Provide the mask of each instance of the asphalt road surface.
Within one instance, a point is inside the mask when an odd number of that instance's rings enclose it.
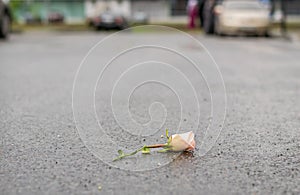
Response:
[[[0,126],[1,136],[0,159],[0,194],[208,194],[300,194],[300,43],[277,38],[237,37],[219,38],[193,34],[195,38],[201,41],[211,53],[220,68],[226,88],[227,100],[227,110],[225,124],[215,145],[207,154],[201,157],[187,153],[181,154],[165,165],[150,170],[132,171],[136,166],[144,166],[127,164],[125,171],[122,166],[129,161],[119,161],[117,165],[101,159],[101,148],[107,152],[111,151],[110,159],[116,154],[117,148],[105,143],[98,147],[99,156],[92,151],[97,149],[86,146],[94,144],[84,142],[85,138],[78,132],[74,121],[72,107],[72,91],[75,75],[81,61],[92,46],[109,34],[107,33],[84,32],[80,33],[31,32],[12,36],[10,41],[0,41]],[[165,101],[169,116],[166,127],[173,127],[180,119],[177,100],[164,88],[160,84],[136,90],[132,112],[136,120],[147,122],[148,105],[155,100]],[[97,108],[102,125],[108,129],[113,129],[117,134],[111,137],[131,149],[148,141],[137,139],[130,142],[125,135],[118,136],[118,129],[109,110],[110,105],[98,95],[100,104]],[[172,35],[165,33],[141,32],[124,34],[120,42],[109,42],[107,51],[99,54],[99,58],[109,57],[111,49],[124,45],[123,41],[142,39],[159,40],[162,44],[181,39],[179,35]],[[179,45],[179,49],[198,55],[198,48],[187,42]],[[89,129],[91,120],[84,112],[82,107],[82,116],[78,114],[81,127]],[[154,105],[152,117],[159,123],[164,116]],[[155,160],[164,158],[170,154],[151,154],[145,162],[151,162],[151,156]],[[187,105],[188,114],[183,120],[189,122],[196,112]],[[140,59],[141,55],[136,56],[123,59],[124,64],[133,59]],[[117,110],[123,106],[122,101],[117,98],[115,104]],[[208,99],[203,98],[202,117],[206,112],[205,103]],[[200,120],[200,127],[206,125],[206,116]],[[120,123],[127,125],[126,115]],[[98,58],[91,57],[90,61],[96,63]],[[150,141],[163,142],[159,137]],[[163,52],[159,58],[169,58]],[[133,72],[134,78],[141,76]],[[84,88],[85,84],[80,82],[79,86]],[[191,76],[193,71],[187,71]],[[165,71],[154,70],[158,73]],[[143,155],[135,157],[141,159]]]

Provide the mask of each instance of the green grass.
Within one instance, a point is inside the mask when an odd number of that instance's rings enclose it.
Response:
[[[153,23],[150,25],[156,25],[165,26],[177,29],[185,32],[192,33],[198,33],[202,31],[199,27],[194,28],[196,29],[191,29],[187,28],[187,25],[185,24],[177,23],[179,24],[169,23]],[[135,28],[133,32],[152,32],[152,31],[148,29],[138,28],[136,30]],[[132,25],[132,27],[138,26],[140,25]]]
[[[89,28],[87,24],[71,24],[73,25],[67,24],[53,24],[45,25],[41,24],[33,25],[29,25],[13,24],[12,27],[13,31],[18,31],[16,32],[23,31],[86,31],[90,30],[90,26]]]
[[[14,32],[35,31],[53,31],[70,32],[75,31],[73,32],[80,31],[78,32],[85,31],[90,31],[95,30],[87,25],[87,24],[83,23],[81,24],[53,24],[45,25],[41,24],[33,25],[29,25],[13,24],[12,28]],[[198,27],[194,29],[189,29],[187,28],[187,24],[181,23],[152,23],[152,25],[159,25],[171,27],[189,33],[193,34],[194,33],[202,33],[202,30]],[[288,30],[295,31],[300,31],[300,23],[288,23],[287,26]],[[154,29],[153,31],[148,28],[136,28],[131,32],[140,33],[154,32]],[[272,28],[279,28],[281,24],[274,24],[273,23]],[[140,25],[134,25],[133,23],[132,27],[138,26]]]

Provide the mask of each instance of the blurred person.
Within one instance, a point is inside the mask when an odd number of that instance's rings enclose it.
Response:
[[[275,0],[270,0],[270,16],[273,17],[275,12]]]
[[[199,17],[200,27],[203,27],[204,17],[204,13],[203,15],[204,11],[204,8],[205,0],[199,0],[198,3],[198,9],[199,7],[198,13]]]
[[[287,31],[286,22],[286,1],[284,0],[280,0],[280,7],[282,12],[282,16],[280,24],[282,25],[280,25],[281,27],[281,32],[283,36],[286,36]]]
[[[203,11],[203,15],[202,13],[203,19],[203,29],[206,34],[213,34],[214,32],[214,23],[215,17],[214,12],[214,8],[218,1],[219,0],[204,0]]]
[[[190,29],[195,28],[196,24],[195,26],[195,22],[198,10],[198,4],[197,0],[188,0],[187,7],[187,11],[189,18],[188,26]]]

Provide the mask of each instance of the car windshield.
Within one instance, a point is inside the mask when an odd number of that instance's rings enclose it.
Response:
[[[259,2],[243,1],[229,1],[231,2],[227,2],[225,3],[225,7],[226,9],[237,10],[256,10],[263,9],[263,8]]]

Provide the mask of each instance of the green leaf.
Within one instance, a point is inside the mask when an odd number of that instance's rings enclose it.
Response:
[[[166,129],[166,136],[168,140],[167,141],[167,145],[169,145],[170,144],[172,140],[172,135],[170,138],[168,129]]]
[[[172,137],[169,137],[167,143],[167,145],[171,145],[170,144],[172,140]]]
[[[169,136],[168,129],[166,129],[166,136],[169,140]]]
[[[142,154],[150,154],[150,149],[146,147],[145,146],[142,150]]]

